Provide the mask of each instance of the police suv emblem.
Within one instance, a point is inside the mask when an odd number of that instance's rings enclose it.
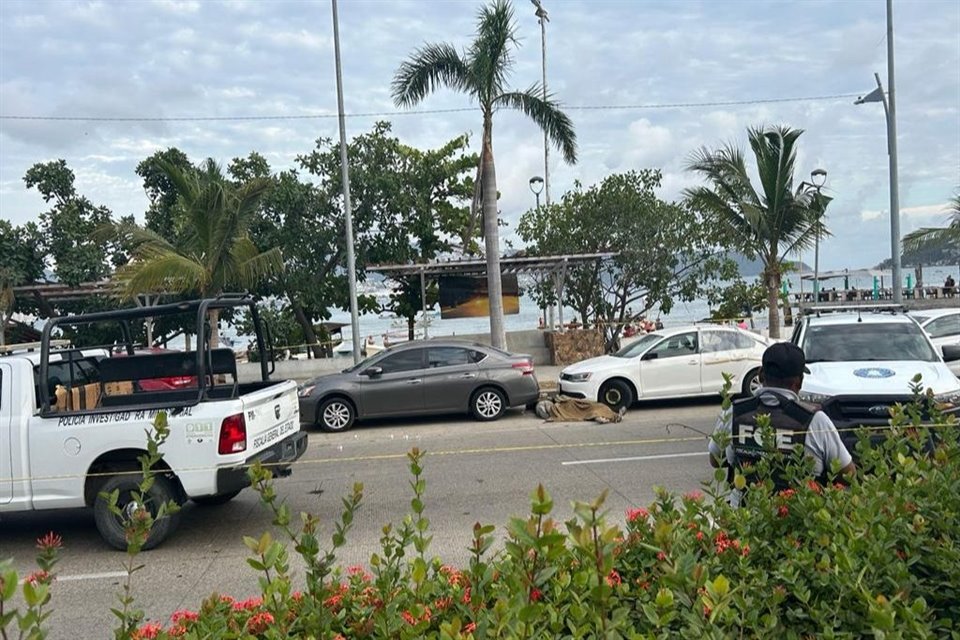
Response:
[[[854,370],[853,374],[858,377],[870,379],[879,379],[888,378],[894,376],[895,372],[891,369],[878,367],[868,367]]]
[[[279,404],[276,404],[274,408],[275,417],[279,420],[281,413],[281,409]]]

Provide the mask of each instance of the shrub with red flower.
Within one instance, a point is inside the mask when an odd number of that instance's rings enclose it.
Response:
[[[269,626],[274,623],[274,618],[272,614],[265,611],[261,611],[251,616],[248,620],[246,626],[247,631],[254,635],[259,635],[265,632]]]

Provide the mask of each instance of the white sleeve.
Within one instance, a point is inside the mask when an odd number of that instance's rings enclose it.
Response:
[[[809,446],[823,463],[825,471],[830,469],[833,460],[838,460],[841,469],[852,462],[852,457],[843,443],[835,426],[827,415],[822,412],[817,412],[810,424],[808,436],[808,443],[814,446]]]
[[[730,435],[732,428],[732,408],[728,408],[721,411],[718,417],[714,431],[714,436],[724,433]],[[715,459],[723,459],[724,453],[714,438],[710,438],[708,444],[708,451]]]

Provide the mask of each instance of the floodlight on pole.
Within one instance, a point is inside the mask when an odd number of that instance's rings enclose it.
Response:
[[[887,128],[888,155],[889,159],[891,250],[893,288],[892,293],[893,303],[898,304],[902,303],[901,255],[900,224],[898,171],[896,113],[892,0],[886,0],[887,16],[888,93],[885,93],[878,73],[874,74],[877,85],[876,89],[854,101],[855,105],[876,102],[881,102],[884,106]]]

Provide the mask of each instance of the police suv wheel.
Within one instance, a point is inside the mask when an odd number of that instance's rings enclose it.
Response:
[[[344,398],[334,397],[326,400],[320,404],[318,412],[318,423],[321,429],[328,432],[340,432],[348,430],[352,427],[356,417],[356,413],[351,403]]]

